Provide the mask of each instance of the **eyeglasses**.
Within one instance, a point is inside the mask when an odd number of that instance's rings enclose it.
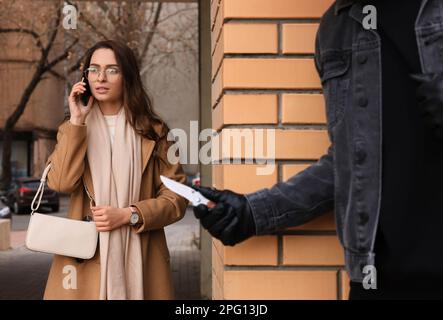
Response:
[[[92,81],[96,81],[101,73],[103,71],[96,67],[88,67],[84,72],[85,77],[89,80]],[[116,67],[110,67],[103,70],[106,75],[106,79],[110,81],[113,81],[117,79],[120,74],[120,70]]]

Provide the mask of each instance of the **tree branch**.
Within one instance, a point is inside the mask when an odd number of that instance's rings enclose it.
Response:
[[[139,57],[139,65],[140,65],[148,51],[149,47],[151,43],[157,27],[159,22],[159,19],[162,8],[163,3],[160,2],[157,7],[156,10],[154,20],[151,28],[147,35],[145,43],[143,48]]]
[[[0,33],[21,33],[30,35],[35,39],[37,47],[41,49],[42,55],[44,52],[44,48],[40,39],[40,36],[34,31],[29,29],[23,28],[0,28]]]
[[[75,39],[71,45],[66,48],[64,52],[52,61],[45,66],[43,70],[44,70],[44,72],[48,71],[61,61],[65,59],[69,54],[69,50],[78,43],[79,39]]]

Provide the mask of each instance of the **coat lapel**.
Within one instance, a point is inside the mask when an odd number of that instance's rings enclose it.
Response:
[[[145,169],[154,149],[156,142],[153,140],[145,138],[142,138],[142,173],[144,173]]]
[[[145,170],[147,165],[152,154],[156,143],[155,141],[150,139],[142,138],[142,153],[142,174]],[[94,192],[91,171],[90,173],[90,168],[88,162],[86,161],[84,176],[83,175],[84,182],[88,190],[92,197],[94,197]]]

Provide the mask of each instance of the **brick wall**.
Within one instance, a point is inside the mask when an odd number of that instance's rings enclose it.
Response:
[[[218,188],[229,189],[242,193],[251,192],[263,187],[270,187],[279,181],[284,181],[314,162],[325,153],[330,142],[325,128],[325,113],[320,81],[316,72],[313,58],[315,37],[320,17],[333,1],[329,0],[211,0],[212,87],[213,128],[225,132],[237,128],[275,128],[277,166],[273,174],[264,176],[256,175],[256,164],[230,164],[213,166],[213,185]],[[219,240],[213,239],[213,299],[346,299],[348,294],[348,279],[343,267],[344,262],[343,251],[335,234],[334,218],[332,212],[300,227],[291,228],[277,235],[254,237],[234,247],[225,247]]]

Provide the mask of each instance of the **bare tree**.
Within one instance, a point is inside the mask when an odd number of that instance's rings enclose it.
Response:
[[[173,52],[181,52],[191,54],[197,60],[196,33],[188,30],[197,30],[191,27],[199,20],[183,14],[187,11],[196,11],[196,8],[188,5],[166,5],[161,2],[157,3],[144,1],[64,1],[78,8],[78,22],[77,29],[65,30],[61,27],[63,1],[0,0],[0,35],[13,34],[18,37],[17,42],[21,39],[30,38],[34,40],[33,45],[39,49],[39,58],[34,60],[16,59],[3,60],[0,62],[23,62],[30,63],[34,68],[33,73],[29,82],[24,89],[15,109],[7,119],[3,132],[3,145],[1,189],[9,188],[11,180],[11,159],[13,132],[16,125],[25,110],[31,95],[41,80],[48,74],[65,81],[68,93],[74,82],[78,81],[86,49],[101,40],[110,39],[123,41],[134,50],[143,74],[149,74],[154,66],[168,65],[173,68],[175,64]],[[62,33],[65,44],[63,52],[49,62],[49,57],[55,54],[54,45],[57,35]],[[57,72],[54,67],[65,61],[64,73]],[[32,20],[24,12],[33,10]],[[39,6],[44,8],[39,11]]]
[[[198,11],[196,6],[192,4],[165,4],[161,2],[139,1],[94,1],[90,2],[78,1],[70,1],[79,8],[79,19],[84,23],[77,31],[82,34],[86,33],[93,38],[92,42],[102,39],[114,39],[123,41],[134,50],[143,75],[150,72],[153,66],[174,66],[173,53],[184,53],[192,55],[197,63],[198,55],[198,34],[197,29],[198,19],[197,15]],[[185,13],[193,13],[192,16]]]
[[[182,72],[180,68],[175,68],[177,63],[176,59],[178,54],[190,54],[197,64],[198,58],[198,10],[196,4],[175,4],[141,0],[123,1],[80,1],[68,0],[67,3],[75,6],[78,11],[78,24],[77,29],[66,32],[67,37],[80,39],[80,43],[73,49],[71,59],[76,61],[81,58],[84,51],[98,41],[110,39],[123,41],[134,51],[143,76],[149,76],[155,69],[172,68],[177,72]],[[78,73],[67,72],[67,91],[69,91],[73,83],[78,81]],[[76,65],[76,72],[80,66]]]
[[[0,34],[20,34],[29,36],[33,38],[36,46],[39,50],[40,55],[35,64],[35,69],[30,80],[26,86],[16,107],[6,120],[3,132],[2,176],[2,189],[7,189],[11,181],[11,158],[13,134],[14,128],[24,111],[30,98],[32,93],[35,89],[45,73],[50,72],[55,66],[68,57],[69,51],[78,41],[78,39],[74,40],[62,53],[50,61],[48,59],[55,42],[59,28],[61,17],[61,2],[56,2],[54,8],[53,18],[48,24],[47,34],[42,35],[37,32],[22,25],[15,28],[0,28]],[[46,42],[43,39],[45,35],[48,38]]]

